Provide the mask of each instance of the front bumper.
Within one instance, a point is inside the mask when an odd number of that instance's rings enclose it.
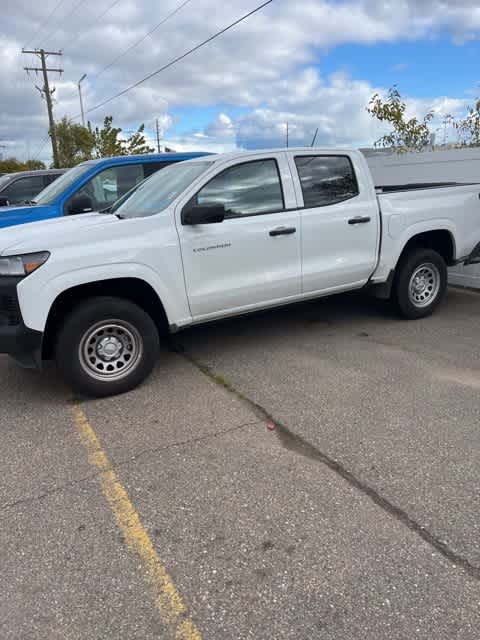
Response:
[[[16,277],[0,277],[0,353],[7,354],[11,356],[24,366],[29,367],[39,366],[41,362],[41,350],[43,333],[27,328],[23,322],[18,300],[17,285],[23,279]]]

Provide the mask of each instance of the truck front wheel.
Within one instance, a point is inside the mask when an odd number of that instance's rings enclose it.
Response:
[[[137,305],[127,300],[111,297],[95,297],[82,302],[66,317],[57,337],[55,351],[55,359],[57,366],[68,383],[76,391],[89,396],[102,397],[118,394],[131,390],[143,381],[153,370],[158,356],[159,346],[159,336],[157,328],[151,317]]]
[[[446,290],[448,277],[446,264],[441,255],[430,249],[418,248],[412,250],[403,257],[397,269],[392,296],[402,316],[408,319],[418,319],[431,315],[443,298]]]

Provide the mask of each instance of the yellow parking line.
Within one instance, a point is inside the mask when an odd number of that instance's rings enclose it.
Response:
[[[87,452],[90,464],[99,470],[99,477],[103,493],[109,504],[118,526],[122,533],[129,550],[140,558],[143,566],[144,576],[152,591],[156,607],[159,611],[164,624],[174,630],[176,640],[201,640],[201,635],[188,615],[186,607],[171,578],[162,563],[125,489],[119,481],[95,433],[83,411],[78,407],[74,407],[73,412],[74,421],[82,442]]]

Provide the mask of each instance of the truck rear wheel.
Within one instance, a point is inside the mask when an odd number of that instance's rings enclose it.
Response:
[[[448,277],[446,264],[442,256],[432,249],[417,248],[406,254],[402,259],[397,269],[392,295],[402,316],[408,319],[418,319],[431,315],[443,299],[446,289]]]
[[[81,303],[67,316],[57,337],[55,352],[55,359],[57,366],[66,380],[74,390],[89,396],[102,397],[123,393],[132,389],[142,382],[153,370],[158,356],[159,346],[159,336],[157,328],[151,317],[137,305],[127,300],[111,297],[95,297]]]

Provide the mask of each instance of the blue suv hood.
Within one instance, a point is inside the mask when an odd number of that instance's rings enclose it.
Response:
[[[58,217],[58,211],[56,206],[48,205],[29,205],[31,206],[0,207],[0,228],[8,227],[13,225],[22,224]]]

